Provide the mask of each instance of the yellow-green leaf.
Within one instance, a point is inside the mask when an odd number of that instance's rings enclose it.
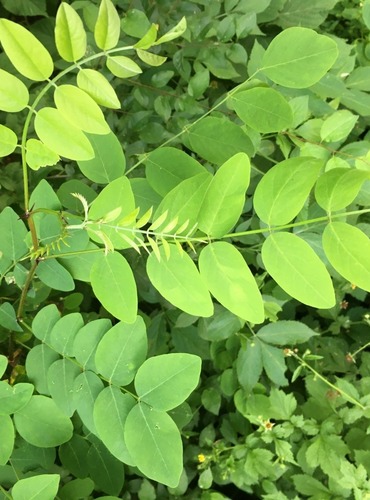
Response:
[[[120,31],[120,19],[116,9],[111,1],[112,0],[102,0],[99,8],[98,17],[95,25],[94,36],[97,46],[103,50],[108,50],[115,47],[119,41]]]
[[[175,27],[174,27],[155,42],[154,45],[156,45],[167,42],[179,37],[185,32],[187,28],[187,24],[186,19],[184,16]]]
[[[89,69],[81,69],[77,76],[77,86],[91,96],[97,104],[114,109],[119,109],[121,105],[115,91],[107,79],[103,75],[103,74],[95,70]]]
[[[166,57],[160,56],[144,50],[138,48],[136,51],[138,56],[142,61],[151,66],[159,66],[163,64],[167,59]]]
[[[109,70],[116,76],[120,78],[128,78],[136,75],[142,73],[141,68],[133,61],[129,58],[125,56],[115,56],[113,57],[108,57],[106,64]]]
[[[134,48],[141,49],[145,50],[151,47],[154,43],[156,39],[158,30],[158,25],[154,24],[153,23],[145,34],[134,46]]]
[[[9,128],[3,125],[0,125],[0,157],[4,157],[9,155],[14,151],[17,145],[17,137],[15,133]]]
[[[28,103],[29,99],[29,94],[27,88],[22,81],[10,73],[0,69],[0,110],[7,112],[16,112],[20,111],[26,107]]]
[[[60,55],[65,61],[72,62],[77,61],[83,57],[86,51],[87,42],[86,41],[86,33],[81,19],[77,12],[66,2],[62,2],[59,7],[56,15],[55,34],[55,41],[57,49]]]
[[[59,160],[59,155],[52,150],[40,141],[32,138],[27,140],[26,147],[26,161],[30,168],[37,171],[40,167],[55,165]]]

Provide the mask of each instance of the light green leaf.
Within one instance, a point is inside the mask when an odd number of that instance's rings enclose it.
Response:
[[[365,0],[362,4],[362,17],[365,24],[368,29],[370,29],[370,4],[369,0]]]
[[[37,267],[36,274],[41,281],[45,284],[51,288],[58,290],[65,291],[72,291],[75,287],[74,281],[71,275],[57,260],[53,259],[49,259],[40,262]]]
[[[90,134],[100,134],[102,135],[110,133],[110,129],[99,106],[90,95],[74,85],[59,85],[54,92],[54,100],[57,108],[64,117],[67,120],[74,126]]]
[[[102,0],[99,8],[98,17],[95,25],[94,34],[95,42],[99,48],[105,51],[113,48],[118,44],[120,33],[120,18],[116,9],[111,0]]]
[[[94,409],[94,420],[98,436],[110,452],[114,456],[122,462],[132,466],[136,465],[128,452],[124,436],[124,429],[127,416],[135,404],[135,400],[130,394],[123,394],[119,388],[112,386],[108,386],[99,394],[95,402]]]
[[[167,411],[175,408],[185,401],[198,385],[201,369],[201,358],[192,354],[178,353],[172,353],[157,356],[150,358],[144,362],[137,372],[135,379],[135,389],[140,400],[156,410]]]
[[[233,156],[218,169],[211,182],[206,193],[203,203],[200,209],[198,228],[209,236],[217,238],[224,236],[237,222],[242,212],[243,207],[245,203],[245,194],[249,184],[250,178],[250,162],[248,156],[244,153],[239,153]]]
[[[125,171],[126,161],[121,145],[117,137],[111,131],[109,134],[101,135],[88,135],[89,140],[94,150],[94,158],[86,161],[78,161],[78,164],[81,171],[88,179],[101,184],[107,184],[110,182],[123,176]]]
[[[4,466],[8,461],[12,454],[14,446],[15,433],[13,423],[11,417],[8,415],[0,415],[0,466]]]
[[[25,365],[28,378],[35,386],[37,393],[49,395],[49,391],[47,381],[47,373],[49,368],[55,361],[59,359],[59,355],[53,350],[45,344],[34,346],[27,356]]]
[[[87,369],[96,372],[95,357],[96,350],[99,342],[104,335],[112,326],[111,321],[106,318],[101,318],[89,322],[78,331],[75,337],[73,346],[74,356],[76,359],[82,366],[85,371]]]
[[[81,372],[81,369],[74,363],[67,359],[61,359],[54,362],[50,367],[47,373],[47,381],[50,394],[57,406],[66,416],[71,417],[76,409],[76,405],[73,390],[74,381]]]
[[[115,458],[111,454],[99,440],[95,439],[94,440],[88,452],[86,458],[89,471],[89,475],[93,480],[95,484],[95,488],[110,495],[118,495],[122,489],[125,477],[124,470],[124,465]],[[108,497],[109,500],[112,497]]]
[[[146,404],[139,403],[132,409],[127,418],[124,433],[126,444],[129,452],[140,471],[150,479],[174,488],[178,485],[182,471],[183,466],[182,461],[182,444],[180,432],[173,420],[169,417],[167,413],[153,409]]]
[[[43,81],[49,78],[52,73],[54,68],[52,59],[48,51],[34,35],[21,25],[7,19],[2,18],[0,21],[0,42],[6,54],[15,68],[23,75],[32,80],[37,81]]]
[[[238,153],[243,152],[252,157],[254,153],[254,146],[246,133],[237,125],[231,121],[219,118],[211,117],[206,117],[187,131],[191,149],[207,161],[220,165],[224,163],[231,157]]]
[[[49,500],[53,498],[57,495],[60,478],[60,474],[43,474],[19,480],[12,488],[12,494],[13,500]]]
[[[279,386],[288,386],[288,381],[284,374],[287,368],[285,362],[285,358],[283,350],[269,345],[256,339],[256,342],[260,342],[261,353],[262,359],[262,363],[265,371],[270,380],[275,384]]]
[[[319,465],[325,473],[335,478],[340,470],[341,462],[349,451],[349,449],[340,436],[321,433],[306,450],[306,458],[307,462],[310,467],[316,467]]]
[[[132,382],[138,369],[144,361],[146,357],[148,348],[145,324],[140,316],[138,316],[133,324],[127,324],[120,322],[108,331],[99,342],[95,356],[95,362],[98,372],[104,376],[112,384],[120,386],[126,386]]]
[[[262,361],[261,343],[252,340],[248,340],[245,348],[241,347],[236,362],[236,367],[238,379],[242,387],[243,387],[249,394],[258,382],[262,373],[263,366]]]
[[[59,155],[49,148],[39,140],[31,138],[27,140],[26,145],[26,161],[29,167],[34,170],[38,170],[40,167],[51,166],[55,165],[59,160]]]
[[[156,67],[162,65],[167,59],[167,57],[160,56],[139,48],[138,49],[137,47],[136,52],[139,58],[144,62],[150,66],[152,66]]]
[[[65,2],[62,2],[59,7],[56,15],[55,28],[55,41],[58,52],[63,59],[68,62],[76,62],[84,56],[87,47],[86,34],[82,20],[72,6]]]
[[[197,316],[210,317],[213,313],[213,304],[206,286],[190,256],[184,252],[180,255],[176,246],[170,243],[170,255],[168,259],[163,245],[159,249],[161,259],[159,262],[154,253],[150,254],[147,261],[147,271],[149,278],[153,285],[161,294],[164,298],[177,307],[191,315]]]
[[[331,494],[327,487],[323,485],[321,481],[318,480],[313,477],[306,474],[296,474],[292,476],[292,478],[297,492],[302,494],[311,496],[314,495],[320,495],[327,494],[330,499]]]
[[[333,285],[328,272],[324,264],[312,249],[305,241],[294,234],[285,232],[271,233],[262,245],[262,259],[267,271],[282,289],[294,298],[305,304],[318,308],[332,308],[336,303]]]
[[[303,323],[296,321],[291,321],[281,320],[275,323],[271,323],[264,326],[258,331],[257,336],[260,339],[269,344],[278,345],[294,345],[307,342],[311,337],[319,335]]]
[[[94,264],[91,271],[91,283],[94,293],[105,309],[119,320],[129,323],[135,323],[137,316],[137,292],[136,285],[131,268],[124,257],[116,251],[105,256],[101,254]]]
[[[18,140],[17,135],[9,128],[3,125],[0,125],[0,157],[4,157],[9,155],[14,152],[17,146]]]
[[[147,31],[144,35],[134,46],[134,48],[138,49],[145,50],[149,49],[153,44],[155,41],[157,37],[158,27],[159,26],[155,24],[151,24]],[[144,14],[145,18],[144,17],[144,22],[148,21],[145,15],[145,14],[139,11],[135,11],[140,14]],[[136,36],[136,32],[134,35],[132,32],[132,36]],[[126,20],[127,21],[128,17],[127,15]],[[142,27],[142,25],[144,23],[140,23]],[[125,22],[126,25],[128,23],[126,22]],[[124,30],[125,32],[125,27]]]
[[[121,105],[116,93],[112,86],[102,73],[92,69],[80,69],[77,75],[77,83],[78,87],[87,93],[99,105],[114,109],[119,109]]]
[[[256,188],[253,201],[255,210],[260,219],[269,225],[281,225],[286,224],[296,217],[303,207],[306,200],[316,180],[323,165],[323,161],[309,157],[296,157],[281,162],[270,169],[263,177]]]
[[[285,98],[280,93],[273,89],[269,88],[258,87],[233,94],[230,99],[233,107],[237,114],[247,125],[261,133],[277,132],[291,127],[293,123],[293,115],[292,110]]]
[[[38,136],[43,143],[58,155],[74,160],[88,160],[94,157],[94,152],[92,147],[85,134],[79,128],[75,127],[64,117],[60,111],[54,108],[46,107],[37,112],[35,119],[35,129]]]
[[[20,383],[10,386],[7,382],[3,381],[0,384],[0,415],[9,415],[14,413],[18,411],[26,405],[30,400],[34,390],[34,385],[27,383]]]
[[[350,133],[354,127],[358,119],[358,116],[354,115],[348,110],[340,110],[335,112],[324,121],[321,128],[320,135],[322,141],[329,142],[333,142],[340,141],[346,138]]]
[[[143,72],[140,67],[131,59],[125,56],[109,56],[107,59],[106,64],[108,68],[112,73],[114,75],[120,78],[129,78],[141,73]]]
[[[21,80],[10,73],[0,69],[0,110],[7,112],[18,112],[22,110],[27,106],[29,99],[29,93],[27,88]]]
[[[319,205],[328,212],[340,210],[351,204],[357,195],[362,185],[365,181],[370,179],[370,172],[365,170],[342,168],[333,168],[319,177],[315,187],[315,197]]]
[[[88,371],[84,371],[75,379],[73,388],[77,412],[83,423],[89,431],[96,435],[97,432],[95,426],[93,415],[93,411],[95,402],[99,393],[104,389],[104,385],[101,379],[94,372]]]
[[[337,44],[327,36],[321,35],[310,29],[299,27],[292,27],[286,29],[276,36],[265,51],[262,61],[262,66],[261,71],[266,75],[275,83],[291,88],[306,88],[318,82],[327,72],[333,65],[337,58],[338,54]]]
[[[1,354],[0,355],[0,379],[2,378],[7,368],[8,364],[8,358],[5,356]]]
[[[153,45],[157,45],[170,41],[179,37],[186,31],[187,27],[186,19],[184,16],[175,27],[174,27],[170,30],[164,35],[159,38]]]
[[[0,234],[8,236],[0,239],[0,251],[3,255],[3,256],[8,258],[15,262],[26,254],[28,250],[25,240],[27,234],[27,230],[24,223],[14,211],[11,207],[7,207],[0,213]]]
[[[59,319],[60,319],[61,315],[58,309],[55,304],[49,304],[41,309],[36,315],[33,320],[32,325],[32,331],[35,337],[42,341],[48,343],[52,329]]]
[[[73,344],[78,331],[82,328],[84,324],[83,319],[80,313],[72,313],[62,317],[59,321],[56,322],[51,331],[48,343],[58,352],[64,356],[73,356],[74,352]]]
[[[200,163],[180,149],[169,147],[158,148],[149,154],[145,161],[146,173],[146,178],[153,189],[163,197],[184,180],[194,176],[205,172],[205,168]]]
[[[72,437],[73,431],[73,426],[69,418],[60,411],[53,400],[44,396],[32,396],[28,404],[14,414],[14,422],[17,430],[23,439],[35,446],[46,448],[57,446],[67,441]]]
[[[343,222],[332,222],[326,226],[323,235],[323,247],[326,255],[335,270],[351,283],[367,291],[370,291],[370,264],[369,260],[370,250],[370,240],[360,229]]]
[[[229,243],[225,242],[216,242],[207,245],[201,252],[199,258],[199,266],[201,276],[212,294],[220,303],[234,314],[244,319],[253,323],[262,323],[264,320],[264,311],[262,298],[255,280],[244,259],[237,249]]]
[[[9,302],[5,302],[0,305],[0,324],[2,327],[12,331],[23,332],[23,330],[19,324],[17,320],[16,313],[13,306]]]

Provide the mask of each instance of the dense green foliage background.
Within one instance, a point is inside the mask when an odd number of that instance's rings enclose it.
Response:
[[[369,402],[370,288],[370,156],[370,1],[342,0],[132,0],[75,0],[60,8],[58,0],[0,0],[0,24],[0,80],[0,300],[0,499],[61,499],[110,498],[133,499],[180,498],[212,500],[240,498],[333,500],[370,498]],[[47,49],[55,66],[39,48],[39,67],[13,52],[12,29],[7,19],[31,32]],[[303,63],[294,55],[301,43]],[[68,117],[71,125],[64,127],[61,115]]]

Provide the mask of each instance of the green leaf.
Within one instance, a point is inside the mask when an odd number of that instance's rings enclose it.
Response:
[[[186,31],[187,27],[186,18],[182,17],[178,24],[175,26],[164,35],[157,40],[153,45],[157,45],[170,41],[179,37]]]
[[[73,479],[66,483],[58,492],[58,496],[60,500],[79,500],[82,498],[88,498],[93,492],[95,488],[94,482],[89,478],[85,478],[83,479]]]
[[[0,305],[0,325],[5,328],[9,330],[19,332],[23,332],[23,330],[18,323],[15,311],[12,305],[8,302],[4,302],[4,303]]]
[[[49,304],[41,309],[34,318],[32,322],[32,331],[35,337],[44,342],[48,343],[52,329],[59,319],[60,319],[61,315],[58,309],[55,304]]]
[[[70,473],[79,478],[84,478],[88,476],[88,467],[86,461],[86,456],[90,446],[86,438],[75,433],[69,441],[59,447],[58,454],[62,464],[65,469],[69,470]]]
[[[127,416],[135,404],[135,400],[130,394],[122,394],[121,390],[113,386],[108,386],[99,394],[95,402],[94,409],[94,420],[98,436],[110,452],[114,456],[120,461],[134,467],[135,464],[128,452],[124,436],[124,429]]]
[[[179,482],[183,467],[182,460],[182,443],[180,433],[176,425],[167,413],[153,409],[145,403],[139,403],[132,409],[127,418],[124,433],[128,450],[140,471],[148,478],[173,488],[177,486]]]
[[[57,406],[63,413],[69,417],[72,416],[76,408],[75,400],[72,388],[74,383],[74,381],[81,372],[81,369],[74,363],[67,359],[61,359],[54,362],[50,367],[47,373],[47,381],[50,394]]]
[[[272,418],[283,420],[289,420],[294,413],[297,407],[297,401],[292,393],[288,394],[281,390],[272,387],[269,399],[270,399],[271,411]]]
[[[248,156],[244,153],[239,153],[233,156],[218,169],[209,186],[202,205],[200,211],[198,227],[209,236],[217,238],[224,236],[237,222],[242,212],[245,202],[245,194],[249,184],[250,178],[250,164]]]
[[[105,309],[119,320],[129,323],[135,323],[137,315],[137,292],[136,285],[132,271],[125,258],[116,251],[105,256],[101,255],[96,260],[91,271],[91,283],[94,293]]]
[[[17,146],[18,139],[15,133],[9,128],[3,125],[0,125],[0,157],[4,157],[9,155],[14,152]]]
[[[46,16],[46,0],[20,0],[16,2],[12,0],[3,0],[2,5],[5,9],[13,14],[20,16]]]
[[[285,358],[283,350],[269,345],[256,339],[257,342],[260,342],[262,361],[263,366],[266,373],[270,380],[275,384],[279,386],[288,386],[288,381],[284,374],[287,368],[285,362]]]
[[[147,271],[149,278],[153,285],[161,294],[164,298],[177,307],[191,315],[197,316],[208,317],[213,314],[213,304],[206,286],[190,256],[184,252],[180,255],[176,245],[170,244],[170,255],[167,260],[165,249],[162,245],[159,249],[161,259],[159,262],[154,253],[150,254],[147,261]]]
[[[323,485],[321,481],[318,480],[313,477],[306,474],[296,474],[292,476],[295,487],[298,493],[311,496],[313,495],[328,494],[331,496],[330,491]]]
[[[104,389],[104,385],[101,379],[94,372],[88,371],[84,371],[74,380],[73,391],[75,396],[77,413],[88,430],[94,434],[97,433],[95,426],[93,414],[94,405],[98,395]]]
[[[62,2],[59,7],[56,15],[55,28],[55,41],[58,52],[63,59],[68,62],[76,62],[84,56],[87,46],[86,37],[86,33],[81,19],[73,7],[65,2]]]
[[[326,226],[323,235],[323,247],[326,255],[329,261],[336,271],[351,283],[367,291],[370,291],[370,267],[369,262],[370,242],[368,237],[358,228],[343,222],[332,222]]]
[[[242,347],[239,352],[236,364],[236,367],[238,379],[242,387],[243,387],[249,394],[258,382],[262,373],[263,366],[262,361],[261,343],[248,340],[245,348]]]
[[[328,435],[323,433],[313,440],[315,441],[306,449],[306,459],[309,466],[314,467],[320,466],[325,473],[335,478],[338,474],[338,470],[340,470],[341,462],[349,451],[348,447],[343,441],[340,436],[332,435]]]
[[[21,80],[10,73],[0,69],[0,110],[7,112],[18,112],[22,110],[27,106],[29,99],[29,93],[27,88]]]
[[[108,56],[106,63],[107,67],[112,73],[114,75],[120,78],[129,78],[141,73],[143,72],[140,67],[131,59],[125,56]]]
[[[333,142],[340,141],[347,138],[350,133],[354,127],[358,119],[358,116],[353,115],[350,111],[346,110],[340,110],[335,112],[324,121],[321,128],[320,132],[321,140],[327,142]]]
[[[9,415],[0,415],[0,466],[5,465],[8,461],[12,454],[14,446],[15,433],[13,424],[12,420]]]
[[[143,22],[139,22],[141,26],[133,29],[131,36],[137,37],[138,33],[137,32],[137,28],[140,32],[143,28],[143,24],[145,24],[148,22],[149,26],[148,30],[144,34],[140,39],[133,47],[137,49],[146,50],[150,48],[156,40],[157,36],[158,29],[158,25],[154,24],[150,24],[146,17],[144,13],[134,9],[130,11],[132,15],[135,11],[135,17],[141,17],[138,15],[143,15]],[[128,14],[122,22],[122,26],[125,32],[129,34],[127,29],[129,20],[129,16]]]
[[[121,105],[116,93],[112,86],[102,73],[92,69],[80,69],[77,75],[77,86],[91,96],[97,104],[114,109],[119,109]]]
[[[148,348],[145,324],[140,316],[137,316],[136,320],[133,324],[118,323],[105,334],[98,345],[95,357],[96,368],[110,383],[120,386],[126,386],[132,382],[139,367],[144,361],[146,357]]]
[[[167,57],[160,56],[139,48],[138,49],[137,47],[136,52],[139,58],[140,59],[144,62],[150,66],[152,66],[156,67],[162,65],[167,59]]]
[[[110,133],[110,129],[99,106],[90,95],[74,85],[59,85],[54,92],[54,100],[57,108],[66,120],[79,129],[91,134],[100,134],[102,135]]]
[[[253,201],[255,210],[260,219],[269,225],[282,225],[286,224],[296,217],[303,207],[306,200],[316,180],[323,165],[323,161],[309,157],[296,157],[281,162],[270,169],[263,177],[256,188]]]
[[[263,326],[257,333],[257,337],[267,343],[275,345],[294,345],[307,342],[311,337],[319,335],[303,323],[296,321],[292,321],[280,320],[280,321]]]
[[[47,373],[49,368],[55,361],[59,359],[59,355],[53,350],[45,344],[34,346],[27,356],[25,365],[28,378],[35,386],[37,393],[49,395],[49,391],[47,381]]]
[[[243,152],[252,157],[254,153],[254,146],[246,133],[237,125],[231,121],[219,118],[211,117],[206,117],[188,130],[188,136],[191,149],[207,161],[220,165],[224,163],[231,157],[238,153]]]
[[[34,170],[38,170],[40,167],[51,166],[55,165],[60,159],[58,154],[57,154],[40,141],[36,139],[28,139],[26,143],[26,161],[29,167]]]
[[[38,136],[44,144],[58,155],[74,160],[88,160],[94,157],[94,152],[92,147],[85,134],[79,128],[75,127],[64,117],[60,111],[54,108],[46,107],[37,112],[35,119],[35,129]]]
[[[73,344],[77,333],[84,324],[83,319],[80,313],[71,313],[61,318],[52,328],[48,342],[55,350],[64,356],[73,356],[74,352]]]
[[[2,378],[7,368],[8,364],[8,358],[5,356],[1,354],[0,355],[0,379]]]
[[[95,42],[99,48],[105,51],[114,48],[118,43],[120,35],[120,18],[118,13],[111,0],[102,0],[100,4],[97,20],[95,25],[94,34]]]
[[[94,440],[87,454],[86,458],[89,471],[89,475],[93,480],[97,489],[111,495],[118,495],[122,489],[125,477],[124,472],[124,465],[111,455],[104,445],[99,440]]]
[[[319,177],[315,187],[315,197],[319,205],[328,212],[340,210],[351,204],[356,197],[362,185],[365,181],[370,179],[370,172],[363,170],[343,168],[333,168]]]
[[[27,230],[23,222],[14,211],[11,207],[7,207],[0,213],[0,234],[8,236],[0,239],[0,251],[4,257],[8,258],[15,262],[25,255],[28,250],[25,240],[27,234]]]
[[[362,17],[365,24],[368,29],[370,28],[370,4],[369,0],[365,0],[362,5]]]
[[[166,411],[170,410],[178,406],[185,401],[198,385],[201,369],[201,358],[192,354],[178,353],[172,353],[157,356],[150,358],[144,362],[137,372],[135,379],[135,388],[140,400],[157,410]]]
[[[60,478],[60,474],[43,474],[19,480],[12,488],[12,494],[13,500],[49,500],[57,495]]]
[[[41,281],[45,284],[51,288],[58,290],[65,291],[69,291],[74,290],[75,286],[74,281],[70,273],[55,259],[49,259],[40,262],[37,267],[36,274]]]
[[[0,21],[0,41],[6,54],[17,71],[28,78],[35,81],[43,81],[49,78],[52,73],[54,68],[52,59],[48,51],[34,35],[21,25],[12,21],[2,18]]]
[[[171,147],[165,147],[156,149],[148,155],[145,161],[145,165],[146,177],[151,187],[163,197],[167,194],[184,180],[205,172],[204,167],[196,160],[182,150]]]
[[[89,140],[94,150],[94,158],[86,161],[78,161],[78,165],[81,171],[88,179],[101,184],[107,184],[114,180],[123,176],[125,171],[126,161],[121,145],[116,135],[111,132],[109,134],[101,135],[88,135]]]
[[[324,264],[312,249],[305,241],[294,234],[285,232],[271,233],[263,244],[262,251],[262,259],[267,271],[282,289],[294,298],[305,304],[318,308],[330,308],[336,304],[334,289],[328,272]]]
[[[34,385],[27,383],[20,383],[10,386],[7,382],[3,381],[0,384],[0,415],[9,415],[14,413],[18,411],[24,407],[30,400],[34,390]]]
[[[82,366],[85,371],[87,369],[96,372],[95,357],[96,350],[99,342],[112,326],[111,321],[105,318],[99,318],[101,319],[94,320],[88,323],[79,330],[76,335],[73,346],[74,356],[76,359]]]
[[[234,246],[226,242],[216,242],[208,245],[201,251],[199,259],[200,274],[212,294],[220,303],[234,314],[244,319],[253,323],[262,323],[264,320],[264,311],[262,298],[255,280],[247,264],[242,256]]]
[[[46,448],[57,446],[67,441],[72,437],[73,431],[73,426],[69,418],[60,411],[53,400],[47,397],[46,396],[32,396],[28,404],[14,414],[14,422],[17,430],[23,439],[35,446]]]
[[[291,88],[306,88],[318,82],[327,72],[333,65],[337,58],[338,54],[337,44],[327,36],[321,35],[310,29],[299,27],[292,27],[286,29],[274,38],[266,50],[263,57],[261,71],[266,75],[275,83]]]
[[[292,110],[285,98],[280,93],[275,90],[270,88],[257,87],[234,94],[230,97],[233,107],[237,114],[247,125],[261,133],[278,132],[291,127],[293,123],[293,115]]]

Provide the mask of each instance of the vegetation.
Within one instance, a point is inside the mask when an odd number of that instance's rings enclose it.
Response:
[[[236,498],[337,500],[370,498],[370,456],[368,432],[370,416],[370,306],[370,156],[369,122],[370,112],[370,0],[221,0],[213,3],[206,0],[76,0],[2,0],[0,8],[0,150],[1,162],[0,193],[0,499],[76,500],[97,498],[149,500],[179,498],[210,500]]]

